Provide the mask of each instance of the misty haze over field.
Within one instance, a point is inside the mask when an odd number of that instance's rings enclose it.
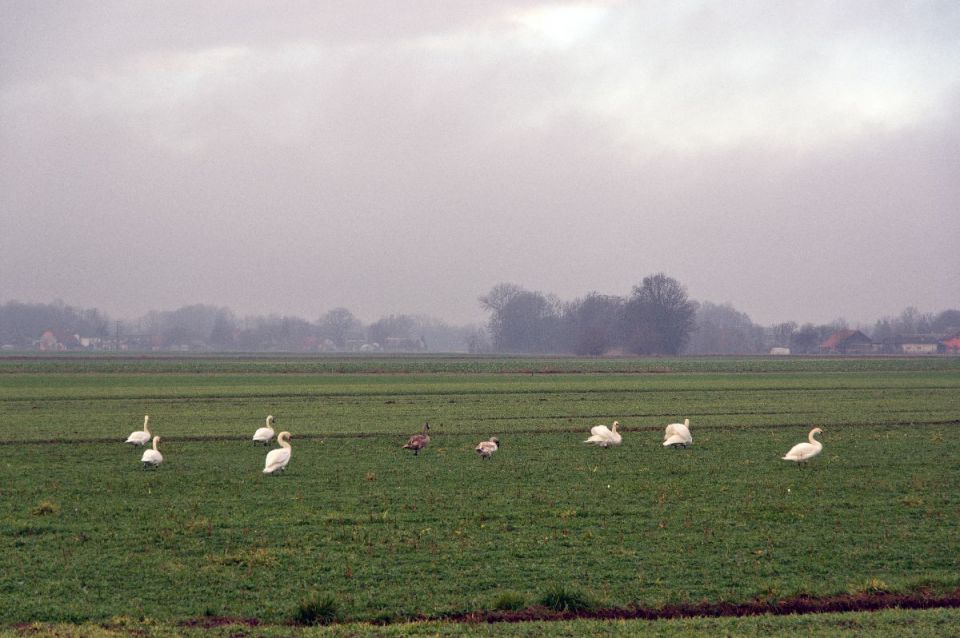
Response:
[[[0,300],[63,301],[126,317],[195,302],[228,306],[241,313],[294,314],[313,319],[341,305],[367,322],[389,313],[424,313],[462,324],[485,319],[477,298],[502,281],[571,299],[593,291],[624,296],[649,273],[664,272],[686,285],[690,298],[731,303],[756,321],[870,321],[908,305],[934,312],[960,302],[960,2],[510,2],[132,2],[35,2],[4,2],[0,34]]]

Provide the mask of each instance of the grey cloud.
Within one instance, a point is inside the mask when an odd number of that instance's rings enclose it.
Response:
[[[958,93],[931,97],[911,119],[841,122],[818,112],[830,134],[804,145],[801,134],[758,127],[705,146],[665,144],[653,118],[666,118],[673,127],[709,129],[712,100],[729,95],[739,106],[715,105],[716,117],[783,123],[784,128],[804,126],[786,99],[798,94],[803,110],[816,102],[798,81],[814,77],[850,33],[903,52],[908,67],[926,56],[955,57],[957,46],[937,41],[958,18],[951,4],[929,4],[913,18],[886,4],[868,11],[793,8],[788,16],[763,4],[703,4],[676,17],[672,31],[655,36],[680,62],[650,46],[618,52],[633,32],[645,32],[631,5],[610,4],[619,21],[600,30],[603,40],[531,51],[503,20],[511,6],[446,5],[425,14],[390,3],[326,6],[309,3],[271,12],[258,3],[230,4],[234,11],[205,3],[47,6],[24,3],[7,27],[23,33],[2,45],[3,60],[32,60],[0,77],[2,246],[0,299],[45,300],[56,298],[126,316],[197,301],[227,305],[239,311],[295,313],[312,319],[333,306],[349,306],[367,321],[394,312],[424,312],[459,322],[481,318],[476,298],[502,280],[572,298],[592,290],[623,295],[646,274],[662,270],[684,282],[694,298],[731,302],[758,321],[851,319],[868,321],[911,304],[930,311],[958,305],[960,265],[948,231],[958,206]],[[723,87],[724,60],[740,39],[753,42],[752,19],[812,51],[812,67],[796,52],[778,52],[783,74],[747,75],[743,86]],[[696,94],[705,102],[682,114],[663,107],[657,85],[675,92],[702,80],[712,88]],[[958,85],[955,71],[917,68],[918,78],[904,90]],[[607,104],[603,98],[654,72],[663,75],[645,92]],[[64,35],[64,43],[27,37],[45,28]],[[896,87],[897,73],[871,86]],[[195,85],[177,85],[185,68]],[[852,68],[869,67],[869,60],[853,58]]]

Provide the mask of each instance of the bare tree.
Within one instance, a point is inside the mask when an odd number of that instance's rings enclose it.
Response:
[[[798,329],[798,324],[793,321],[788,321],[773,325],[771,331],[775,346],[785,347],[789,347],[791,336]]]
[[[388,340],[395,340],[407,342],[415,341],[414,328],[416,322],[412,316],[401,314],[383,317],[367,327],[367,339],[371,342],[378,344],[387,350]],[[400,349],[407,350],[411,349],[408,345],[402,343]]]
[[[661,272],[644,278],[641,285],[634,287],[632,296],[626,304],[624,311],[624,333],[627,346],[634,352],[640,354],[677,354],[682,350],[695,326],[695,315],[696,305],[688,299],[685,288],[676,280]]]
[[[340,349],[344,348],[349,335],[361,328],[361,323],[347,308],[339,307],[326,312],[318,321],[318,333],[324,338],[330,339]]]
[[[716,304],[709,302],[704,302],[698,305],[696,313],[696,328],[692,333],[685,352],[700,354],[737,354],[762,352],[764,348],[763,337],[763,328],[754,324],[748,315],[735,309],[731,304]],[[777,326],[782,335],[776,345],[788,345],[793,324],[788,323]]]
[[[513,284],[499,284],[493,288],[489,294],[480,298],[481,306],[492,313],[489,322],[489,330],[493,343],[494,350],[500,352],[519,352],[542,353],[559,351],[558,337],[560,333],[560,301],[555,297],[525,290]]]
[[[933,332],[943,334],[954,334],[960,332],[960,310],[953,309],[949,309],[943,311],[936,315],[932,322],[931,328]]]
[[[501,283],[494,286],[488,294],[480,297],[479,299],[482,309],[496,313],[502,310],[510,300],[524,291],[524,289],[516,284],[506,283]]]
[[[570,325],[570,331],[566,337],[569,341],[569,349],[578,354],[601,355],[619,342],[618,327],[624,304],[623,299],[616,296],[602,295],[596,292],[592,292],[582,299],[577,300],[567,306],[564,317]]]

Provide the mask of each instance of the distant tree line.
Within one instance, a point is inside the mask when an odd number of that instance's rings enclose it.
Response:
[[[570,302],[509,283],[498,284],[479,299],[481,308],[490,314],[484,326],[455,326],[426,316],[405,314],[388,315],[366,325],[345,308],[333,308],[312,322],[299,317],[274,315],[238,317],[228,308],[199,304],[168,311],[153,311],[133,321],[114,321],[99,310],[71,307],[61,302],[34,304],[11,301],[0,305],[0,347],[6,350],[81,349],[148,351],[301,352],[435,352],[677,355],[681,354],[762,354],[775,347],[788,348],[795,354],[818,354],[820,344],[836,330],[849,327],[842,318],[826,324],[785,322],[768,326],[754,325],[749,316],[730,305],[690,300],[683,285],[661,272],[644,278],[626,297],[591,292]],[[895,316],[886,316],[861,330],[877,341],[907,334],[955,334],[960,332],[960,309],[925,314],[910,306]]]
[[[941,335],[960,330],[960,310],[951,309],[936,314],[932,313],[923,313],[911,306],[903,310],[899,316],[893,317],[885,316],[876,322],[870,336],[877,341],[893,338],[898,335],[937,334]]]
[[[43,333],[49,331],[59,335],[80,335],[96,338],[104,338],[108,336],[111,322],[107,316],[95,309],[80,309],[69,306],[60,301],[48,304],[29,304],[12,301],[0,306],[0,344],[20,349],[30,349],[42,337]]]
[[[554,296],[526,290],[514,284],[499,284],[480,300],[481,306],[490,313],[488,328],[493,351],[509,353],[570,353],[586,355],[599,355],[615,351],[637,354],[678,354],[684,350],[695,327],[697,304],[688,299],[685,288],[673,278],[660,273],[645,278],[624,298],[594,292],[570,302],[562,302]]]
[[[99,311],[72,307],[59,302],[48,304],[29,304],[13,301],[0,305],[0,346],[7,350],[56,349],[81,349],[152,351],[294,352],[449,352],[466,351],[481,330],[474,326],[454,326],[430,317],[403,314],[386,316],[366,326],[346,308],[334,308],[312,322],[299,317],[275,315],[238,317],[228,308],[201,304],[185,306],[171,311],[152,311],[133,321],[114,321]]]
[[[493,352],[516,353],[566,353],[582,355],[623,354],[656,355],[695,354],[764,354],[775,348],[788,348],[793,354],[817,354],[821,343],[837,330],[847,328],[847,322],[841,318],[825,324],[785,322],[769,326],[755,325],[748,315],[735,309],[732,305],[689,300],[684,285],[661,272],[644,278],[627,298],[594,292],[566,303],[552,295],[530,291],[514,284],[500,283],[479,299],[481,307],[491,314],[488,323],[489,347]],[[898,318],[884,317],[872,329],[860,328],[876,341],[903,334],[927,333],[945,335],[960,332],[960,310],[924,314],[907,307]]]

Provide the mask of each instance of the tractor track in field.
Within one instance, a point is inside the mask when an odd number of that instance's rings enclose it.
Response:
[[[881,592],[846,594],[824,597],[801,596],[771,601],[757,600],[742,602],[705,602],[667,605],[657,608],[648,608],[637,606],[622,608],[604,608],[580,611],[556,611],[543,607],[533,607],[517,611],[483,611],[429,619],[468,623],[523,622],[536,621],[555,621],[579,619],[620,620],[636,619],[655,620],[700,617],[741,617],[746,616],[878,611],[888,609],[915,609],[960,608],[960,588],[950,593],[937,595],[924,592],[901,594]]]
[[[368,399],[404,397],[496,396],[505,397],[512,396],[574,394],[593,395],[609,395],[624,394],[637,395],[670,393],[674,394],[705,393],[767,393],[786,394],[809,393],[832,393],[838,390],[854,392],[873,392],[907,390],[942,391],[956,391],[957,385],[931,385],[915,388],[893,385],[859,386],[840,388],[816,385],[783,387],[770,385],[743,387],[718,387],[640,388],[587,388],[569,389],[535,388],[513,389],[508,391],[458,388],[447,390],[428,389],[412,391],[405,389],[400,391],[334,392],[286,391],[251,393],[239,392],[223,393],[212,396],[166,396],[154,394],[118,394],[87,396],[22,396],[3,398],[4,403],[62,402],[135,401],[219,403],[241,399],[299,399],[310,400],[333,399]]]
[[[337,432],[293,434],[290,440],[363,439],[386,438],[401,440],[409,436],[410,432]],[[109,444],[124,441],[115,437],[71,438],[38,439],[0,440],[0,446],[26,445]],[[844,427],[915,427],[960,426],[960,419],[918,421],[916,420],[873,423],[844,423]],[[750,429],[758,431],[804,428],[807,424],[789,423],[745,426],[734,424],[719,424],[698,428],[698,431],[708,432]],[[252,442],[249,435],[213,435],[202,435],[163,436],[166,442],[224,442],[233,441]],[[586,428],[582,425],[568,427],[540,428],[522,428],[510,430],[509,435],[585,434]],[[620,433],[644,432],[662,432],[663,425],[636,427],[620,427]],[[488,429],[467,429],[449,433],[453,436],[489,436],[492,430]],[[431,428],[432,435],[437,444],[445,433],[440,424]],[[817,425],[828,428],[836,424],[817,422]]]
[[[568,621],[573,620],[663,620],[702,617],[744,617],[749,616],[865,612],[872,612],[893,609],[925,610],[929,609],[960,608],[960,589],[947,593],[935,594],[925,591],[909,593],[867,592],[820,597],[801,596],[772,600],[753,600],[741,602],[706,602],[670,604],[659,607],[634,606],[573,611],[557,611],[540,605],[513,611],[486,610],[449,614],[403,616],[383,621],[365,621],[361,619],[349,619],[343,622],[366,622],[378,626],[414,622],[439,622],[455,624],[479,624]],[[179,626],[208,629],[234,625],[257,627],[266,623],[256,618],[212,616],[179,621]]]
[[[373,626],[383,626],[415,622],[434,622],[454,624],[482,624],[567,621],[576,620],[664,620],[703,617],[741,617],[771,615],[799,615],[831,613],[875,612],[892,609],[923,610],[960,608],[960,588],[947,593],[933,593],[923,590],[910,593],[866,592],[819,597],[803,595],[773,600],[751,600],[740,602],[702,602],[669,604],[659,607],[645,607],[636,605],[572,611],[559,611],[538,605],[518,610],[481,610],[461,613],[402,615],[386,620],[342,619],[330,624],[367,623]],[[204,616],[177,621],[175,625],[191,628],[211,629],[232,626],[256,627],[275,625],[296,626],[296,622],[269,622],[253,617]],[[38,631],[34,623],[21,623],[14,626],[20,635],[30,635]],[[107,623],[100,626],[108,629],[112,626]]]

